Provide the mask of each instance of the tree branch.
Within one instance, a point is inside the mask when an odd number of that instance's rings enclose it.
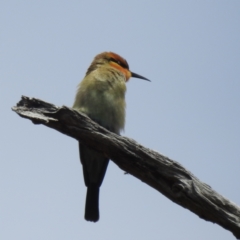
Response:
[[[30,119],[35,124],[41,124],[54,129],[62,133],[74,138],[95,149],[102,152],[121,168],[160,192],[174,202],[198,215],[201,218],[215,223],[232,232],[237,239],[240,239],[240,208],[216,192],[209,186],[198,179],[190,172],[178,163],[154,151],[142,146],[135,141],[131,139],[117,135],[100,126],[85,115],[81,114],[74,110],[66,107],[58,107],[54,105],[38,99],[30,98],[23,96],[22,98],[12,110],[24,118]]]

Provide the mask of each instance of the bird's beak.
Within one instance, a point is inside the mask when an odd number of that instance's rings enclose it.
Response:
[[[145,80],[150,81],[150,80],[138,74],[131,72],[131,77],[137,78]]]

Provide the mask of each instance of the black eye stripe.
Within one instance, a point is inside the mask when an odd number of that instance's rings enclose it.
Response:
[[[122,62],[117,60],[113,58],[110,58],[110,61],[114,62],[123,67],[123,68],[127,68],[128,70],[128,66]]]

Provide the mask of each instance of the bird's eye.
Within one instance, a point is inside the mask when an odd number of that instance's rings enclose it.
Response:
[[[113,58],[110,58],[110,61],[114,62],[120,65],[120,62]]]
[[[123,67],[123,68],[127,68],[127,66],[122,62],[113,58],[111,58],[110,61],[114,62]]]

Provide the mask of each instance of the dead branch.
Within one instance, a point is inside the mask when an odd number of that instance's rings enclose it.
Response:
[[[54,105],[38,99],[30,98],[23,96],[22,98],[12,110],[24,118],[30,119],[35,124],[41,124],[54,129],[60,132],[76,139],[96,150],[103,152],[116,164],[121,168],[160,192],[174,202],[198,215],[202,219],[215,223],[232,232],[237,239],[240,239],[240,208],[216,192],[208,185],[202,182],[191,173],[178,163],[162,155],[139,144],[135,140],[120,136],[110,132],[96,123],[86,116],[72,109],[65,107],[58,107]]]

